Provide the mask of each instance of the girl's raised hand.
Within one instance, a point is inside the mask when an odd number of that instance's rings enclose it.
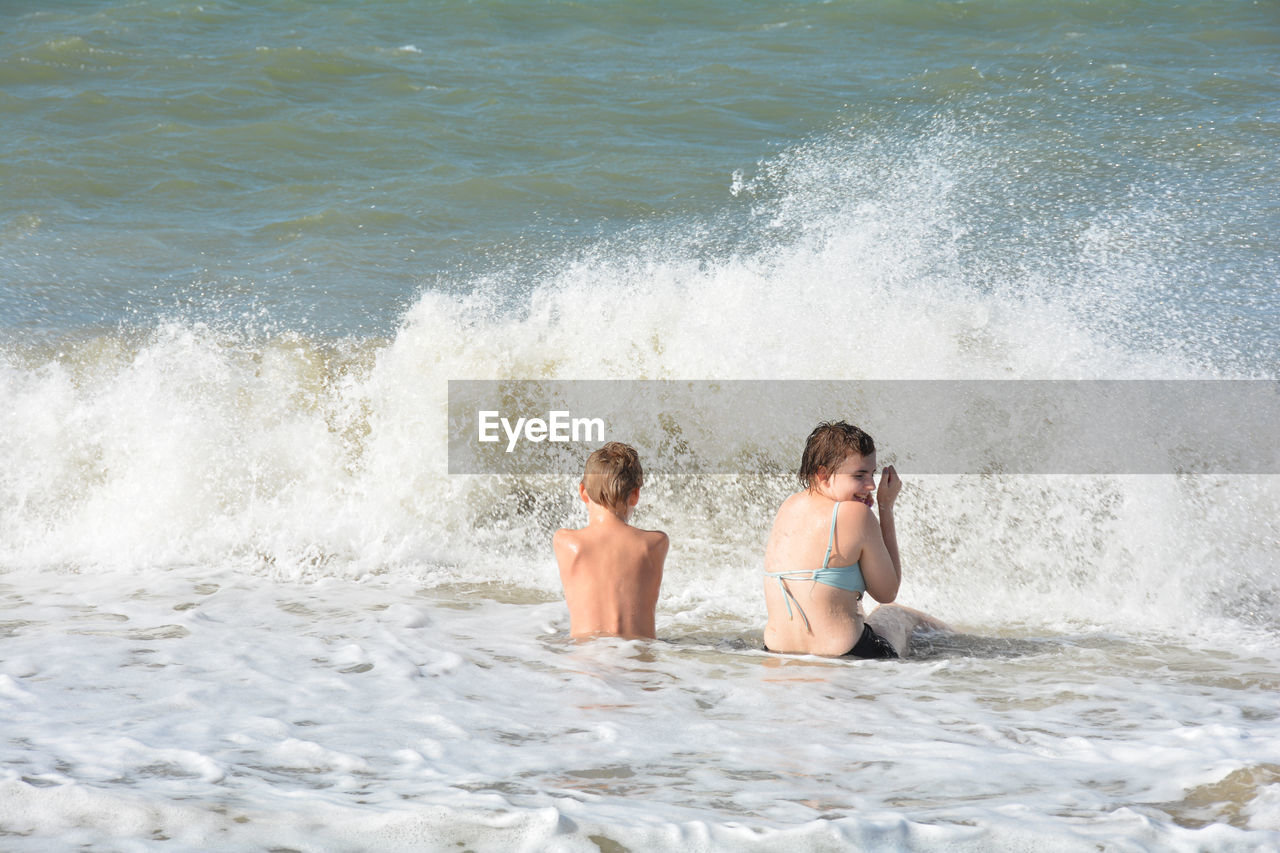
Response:
[[[876,491],[877,502],[881,508],[891,508],[902,487],[902,481],[893,466],[889,465],[883,469],[879,485]]]

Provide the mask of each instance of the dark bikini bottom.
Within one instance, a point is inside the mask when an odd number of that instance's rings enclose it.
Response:
[[[900,656],[889,642],[872,630],[870,626],[864,623],[864,629],[860,638],[853,648],[841,657],[852,657],[864,659],[896,659]],[[767,652],[773,651],[765,645],[763,649]]]
[[[860,638],[853,648],[843,656],[870,659],[897,659],[899,655],[892,645],[885,639],[873,631],[871,627],[864,623],[864,629]]]

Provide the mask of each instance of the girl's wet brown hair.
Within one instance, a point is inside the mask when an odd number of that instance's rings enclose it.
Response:
[[[829,473],[851,456],[856,455],[864,457],[875,453],[875,446],[872,437],[859,428],[843,421],[820,423],[810,434],[807,440],[798,474],[801,483],[807,488],[812,488],[820,469],[824,469]]]
[[[616,512],[623,510],[631,493],[643,485],[643,472],[637,451],[629,445],[619,442],[609,442],[588,456],[582,481],[591,500]]]

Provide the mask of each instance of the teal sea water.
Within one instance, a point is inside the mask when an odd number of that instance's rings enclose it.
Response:
[[[548,538],[557,526],[583,523],[569,482],[446,473],[447,382],[452,379],[1274,379],[1280,375],[1280,7],[1268,0],[673,2],[83,0],[49,5],[0,0],[0,720],[0,848],[113,850],[1266,850],[1280,847],[1280,484],[1275,476],[938,476],[902,471],[903,598],[960,628],[899,664],[780,660],[760,653],[762,540],[790,481],[773,471],[651,471],[637,523],[672,535],[656,641],[571,645]],[[769,437],[772,451],[799,456],[798,437]]]
[[[1276,343],[1277,123],[1277,14],[1270,3],[679,3],[271,3],[78,3],[40,10],[5,4],[2,64],[4,329],[52,333],[194,315],[232,322],[261,310],[278,329],[314,328],[326,333],[387,334],[422,290],[465,293],[492,276],[504,290],[527,286],[614,238],[620,251],[662,251],[696,259],[777,252],[779,207],[792,227],[812,225],[836,208],[917,191],[909,185],[931,171],[948,242],[967,286],[1035,287],[1038,277],[1071,277],[1091,250],[1117,265],[1140,266],[1119,309],[1158,316],[1171,339],[1209,327],[1249,369],[1274,376]]]

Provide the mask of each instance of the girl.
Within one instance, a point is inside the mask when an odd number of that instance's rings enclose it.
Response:
[[[895,658],[907,655],[911,634],[918,628],[949,630],[945,624],[918,611],[892,604],[902,580],[892,507],[903,485],[892,466],[885,467],[878,492],[873,478],[876,468],[875,445],[869,434],[841,420],[819,424],[808,437],[798,477],[806,488],[785,500],[777,513],[766,549],[764,589],[769,618],[763,635],[767,651],[867,658]],[[864,591],[882,604],[869,616],[863,615],[862,602]],[[872,511],[874,490],[880,515]]]

